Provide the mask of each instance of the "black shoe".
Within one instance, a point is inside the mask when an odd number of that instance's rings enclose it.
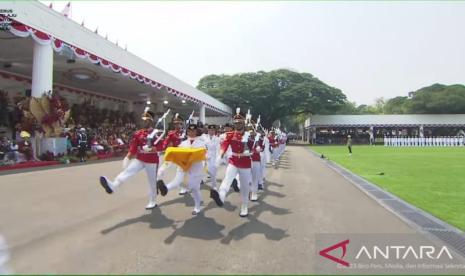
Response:
[[[262,184],[259,184],[258,186],[258,190],[264,190],[264,189]]]
[[[235,179],[233,179],[232,184],[232,186],[235,192],[240,192],[240,190],[238,186],[237,180]]]
[[[168,189],[165,184],[163,180],[158,180],[157,183],[157,187],[160,192],[160,193],[162,196],[166,196],[168,192]]]
[[[105,191],[109,194],[113,193],[113,191],[109,185],[105,177],[101,176],[100,178],[100,182],[101,186],[105,189]]]
[[[204,185],[206,183],[202,180],[200,184],[200,185]]]
[[[223,206],[224,203],[221,201],[219,193],[215,190],[210,190],[210,198],[212,198],[218,206]]]

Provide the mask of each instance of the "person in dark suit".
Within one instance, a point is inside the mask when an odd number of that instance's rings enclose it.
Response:
[[[78,157],[80,158],[80,162],[86,162],[86,153],[88,142],[87,136],[85,128],[80,128],[78,134],[77,133],[78,143]]]

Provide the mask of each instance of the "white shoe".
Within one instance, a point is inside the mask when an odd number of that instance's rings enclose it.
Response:
[[[145,208],[146,210],[150,210],[155,208],[156,206],[157,208],[157,204],[155,199],[150,199],[148,203]]]
[[[244,204],[241,206],[240,217],[244,217],[248,216],[248,208],[247,204]]]
[[[198,208],[194,208],[192,212],[193,217],[194,216],[200,213],[201,209],[200,207]]]
[[[184,195],[188,192],[186,188],[185,187],[181,187],[179,193],[179,195]]]
[[[257,192],[251,192],[250,200],[253,201],[257,201],[258,200],[258,196]]]

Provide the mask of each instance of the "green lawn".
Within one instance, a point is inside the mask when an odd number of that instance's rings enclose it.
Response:
[[[311,146],[312,149],[353,172],[403,199],[408,202],[465,231],[465,147],[440,147],[404,148],[377,146],[360,146],[354,145],[352,157],[348,157],[348,149],[344,146]],[[381,171],[385,175],[380,175]]]

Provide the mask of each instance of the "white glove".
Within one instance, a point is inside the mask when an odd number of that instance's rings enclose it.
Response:
[[[243,155],[247,156],[250,155],[250,151],[248,150],[244,150]]]
[[[260,152],[261,151],[261,147],[259,146],[257,146],[256,149],[257,152]]]
[[[126,156],[123,160],[123,164],[122,165],[123,169],[126,169],[128,166],[130,162],[130,159],[127,157]]]
[[[149,145],[144,145],[142,148],[143,151],[146,152],[151,152],[152,151],[152,147],[147,146]]]

